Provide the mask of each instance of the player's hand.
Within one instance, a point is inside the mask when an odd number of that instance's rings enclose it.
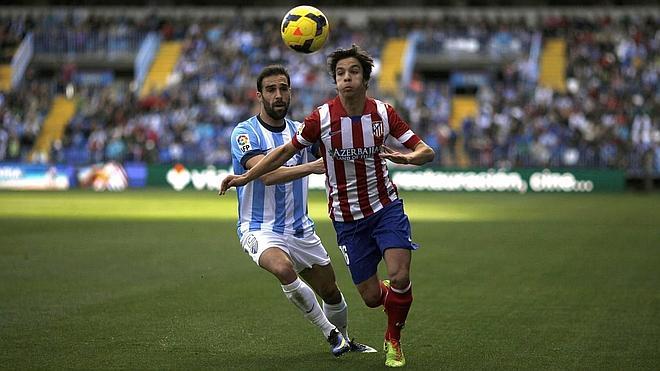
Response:
[[[242,186],[248,183],[245,177],[233,174],[229,174],[224,178],[222,182],[219,190],[218,195],[224,195],[229,188]]]
[[[409,164],[410,162],[409,155],[405,154],[395,151],[384,145],[382,145],[380,155],[381,158],[387,159],[395,163],[402,164]]]
[[[325,168],[323,158],[320,158],[308,164],[311,166],[311,172],[314,174],[324,174],[325,172]]]

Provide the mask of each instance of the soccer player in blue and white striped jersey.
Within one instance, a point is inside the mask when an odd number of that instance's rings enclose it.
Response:
[[[281,167],[237,189],[239,206],[238,234],[241,245],[257,265],[273,274],[280,282],[285,295],[303,314],[306,318],[320,329],[330,344],[332,354],[338,356],[348,351],[375,352],[373,348],[349,340],[347,332],[347,305],[335,281],[335,274],[326,250],[314,230],[314,224],[307,214],[307,175],[325,173],[323,159],[311,161],[312,153],[307,149],[302,149]],[[242,174],[255,165],[271,150],[290,141],[300,128],[300,123],[286,118],[291,98],[290,76],[283,66],[275,65],[264,68],[258,77],[256,97],[260,103],[260,113],[238,124],[232,132],[231,141],[233,169],[235,174]],[[323,299],[323,306],[319,305],[315,293]]]

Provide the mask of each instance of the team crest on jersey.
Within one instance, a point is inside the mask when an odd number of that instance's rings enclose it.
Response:
[[[238,145],[240,150],[245,153],[251,149],[249,138],[246,134],[241,134],[236,137],[236,141]]]
[[[382,121],[373,121],[372,124],[372,128],[374,137],[383,137],[384,133],[384,126]]]
[[[301,135],[302,132],[304,128],[305,124],[303,123],[302,122],[297,131],[297,134]]]

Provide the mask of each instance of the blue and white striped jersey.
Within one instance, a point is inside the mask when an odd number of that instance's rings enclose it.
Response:
[[[314,224],[307,214],[307,203],[308,177],[303,177],[287,183],[266,186],[261,180],[257,179],[237,189],[238,195],[238,231],[239,239],[248,231],[262,230],[302,237],[312,234],[314,230]],[[267,153],[277,147],[289,142],[296,133],[302,123],[285,119],[286,126],[279,128],[273,127],[260,120],[256,115],[238,124],[234,129],[231,136],[231,146],[233,170],[235,174],[242,174],[246,172],[245,163],[253,156]],[[284,166],[296,166],[312,160],[311,155],[307,149],[303,149],[291,158]]]

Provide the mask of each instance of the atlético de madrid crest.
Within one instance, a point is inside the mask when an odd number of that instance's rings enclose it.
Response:
[[[373,121],[372,124],[372,128],[374,137],[383,137],[384,133],[383,121]]]

